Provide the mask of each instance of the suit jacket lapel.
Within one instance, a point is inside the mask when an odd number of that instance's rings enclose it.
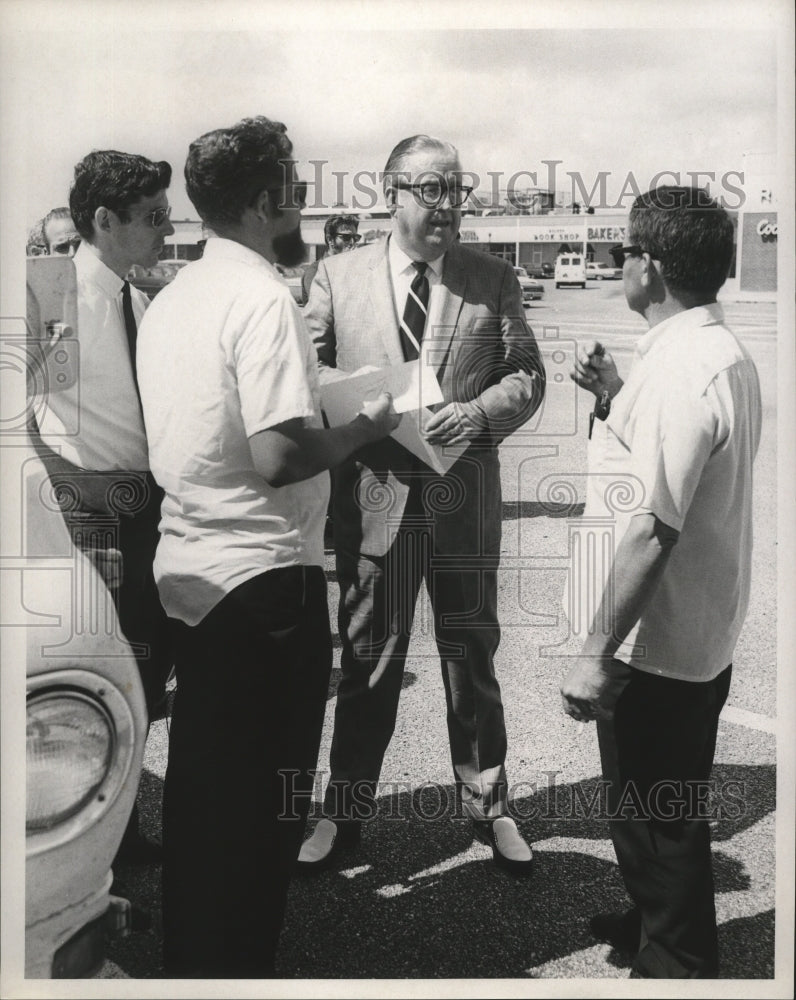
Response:
[[[400,339],[399,326],[394,299],[387,252],[387,240],[382,244],[382,253],[375,257],[371,267],[368,291],[377,329],[392,364],[401,364],[404,360]]]
[[[433,341],[431,361],[439,378],[449,357],[464,299],[467,283],[467,275],[455,245],[447,251],[444,263],[442,278],[439,288],[439,308],[433,320],[435,328],[432,332]]]

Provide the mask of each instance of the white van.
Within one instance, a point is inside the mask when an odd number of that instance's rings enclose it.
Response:
[[[555,287],[559,288],[563,285],[576,285],[586,289],[586,273],[584,256],[580,253],[568,253],[557,256],[554,273]]]

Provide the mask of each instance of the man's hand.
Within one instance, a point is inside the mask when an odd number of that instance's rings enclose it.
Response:
[[[366,400],[356,418],[364,418],[370,425],[370,439],[375,442],[388,435],[397,427],[401,420],[401,414],[397,414],[394,409],[392,395],[387,392],[382,392],[375,400]]]
[[[609,393],[609,398],[613,398],[622,386],[623,381],[618,375],[615,363],[611,355],[605,352],[604,346],[596,341],[591,341],[579,346],[577,356],[569,378],[598,397],[605,391]]]
[[[423,429],[423,436],[430,444],[439,446],[454,445],[471,441],[488,429],[486,419],[478,407],[471,403],[467,404],[454,402],[445,405],[430,418]]]
[[[616,702],[631,676],[631,669],[618,660],[595,657],[590,657],[579,660],[569,672],[561,686],[562,703],[565,713],[580,722],[588,722],[597,719],[608,719],[612,718]]]

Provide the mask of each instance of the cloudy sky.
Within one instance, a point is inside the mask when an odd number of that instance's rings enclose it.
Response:
[[[30,225],[51,207],[65,202],[74,163],[91,148],[117,148],[171,161],[176,172],[170,196],[176,218],[196,217],[181,185],[188,142],[203,132],[258,112],[286,123],[300,160],[324,160],[323,181],[333,187],[330,171],[380,170],[395,141],[420,131],[442,136],[460,147],[464,167],[477,173],[535,171],[539,186],[547,186],[546,160],[557,160],[557,188],[571,186],[566,171],[577,171],[590,189],[600,171],[607,171],[609,199],[615,199],[630,171],[643,187],[660,171],[712,171],[718,176],[743,169],[744,152],[775,153],[777,120],[777,37],[786,3],[654,4],[617,0],[607,3],[516,3],[470,4],[466,0],[363,4],[227,0],[94,2],[41,0],[0,0],[4,29],[4,111],[13,92],[10,128],[24,182],[24,224]]]

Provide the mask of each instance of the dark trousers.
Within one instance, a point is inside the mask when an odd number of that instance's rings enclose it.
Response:
[[[336,567],[340,589],[339,630],[342,643],[341,670],[330,759],[331,775],[324,802],[325,815],[342,822],[373,817],[383,758],[393,733],[418,594],[424,580],[429,593],[445,694],[450,750],[457,790],[466,814],[477,820],[492,819],[506,811],[507,784],[505,770],[506,734],[500,688],[494,669],[494,655],[501,637],[497,617],[497,571],[499,559],[499,523],[486,525],[468,541],[476,557],[463,558],[464,541],[455,549],[449,539],[461,536],[461,509],[432,509],[435,491],[423,488],[429,478],[418,478],[412,486],[400,529],[390,550],[382,558],[337,549]]]
[[[623,880],[641,918],[640,948],[633,969],[644,978],[715,978],[718,973],[717,933],[706,792],[714,757],[719,715],[729,693],[731,665],[712,681],[699,683],[676,680],[632,669],[631,679],[619,698],[613,720],[598,723],[603,776],[608,783],[609,826]]]
[[[100,474],[116,485],[107,491],[111,514],[100,514],[77,511],[64,514],[75,544],[83,550],[118,548],[122,555],[122,584],[111,591],[117,611],[121,629],[135,656],[143,688],[149,723],[164,707],[167,680],[173,665],[172,637],[169,620],[161,604],[153,574],[153,563],[159,538],[160,506],[163,494],[151,475],[119,472],[114,474]],[[135,803],[120,846],[122,855],[140,836],[138,807]]]
[[[122,583],[112,592],[121,628],[135,655],[140,674],[150,721],[163,704],[166,684],[173,662],[169,620],[160,602],[153,572],[153,563],[159,537],[160,506],[163,494],[150,475],[120,472],[99,474],[116,483],[107,493],[112,512],[106,515],[81,511],[64,512],[75,546],[83,550],[118,548],[122,555]]]
[[[295,567],[268,571],[236,587],[195,628],[175,622],[177,684],[164,793],[164,858],[163,881],[164,963],[167,976],[186,978],[256,978],[273,976],[274,959],[285,908],[289,880],[298,854],[310,803],[328,689],[332,655],[325,578],[321,567]]]

